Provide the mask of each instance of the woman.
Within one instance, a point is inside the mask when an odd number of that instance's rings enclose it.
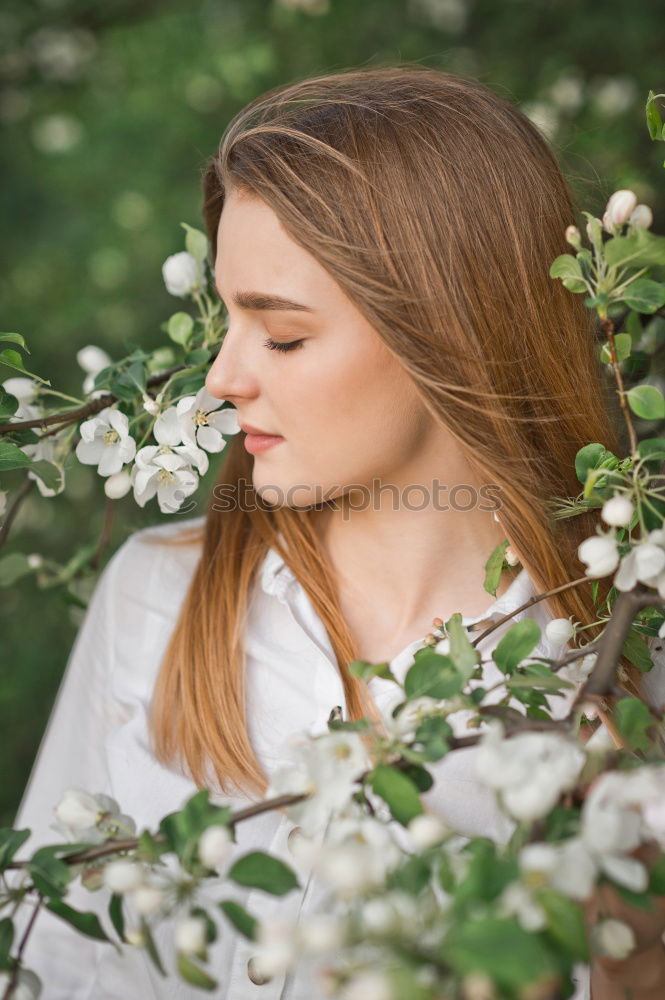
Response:
[[[204,518],[138,531],[114,555],[97,586],[16,821],[35,830],[34,843],[50,840],[46,811],[68,785],[111,794],[141,827],[154,824],[204,784],[218,801],[240,804],[263,795],[289,736],[296,730],[322,731],[336,708],[347,718],[388,713],[393,688],[377,677],[367,687],[347,671],[351,660],[389,661],[402,676],[438,617],[461,611],[469,628],[518,608],[530,597],[580,576],[577,544],[594,531],[592,515],[554,522],[548,505],[551,498],[578,494],[574,454],[591,440],[621,451],[600,373],[591,317],[581,300],[547,275],[551,261],[567,249],[563,234],[576,212],[555,157],[524,114],[475,81],[417,65],[330,74],[272,90],[236,114],[204,172],[204,208],[218,293],[228,310],[230,325],[206,379],[206,391],[236,408],[243,433],[233,440]],[[108,945],[79,939],[45,912],[25,953],[26,964],[49,978],[45,998],[195,995],[180,982],[159,980],[142,950],[119,958]],[[436,766],[437,782],[424,801],[463,834],[504,833],[491,799],[473,779],[473,750],[456,751]],[[235,894],[252,912],[303,916],[321,892],[291,853],[294,826],[281,813],[270,813],[238,827],[238,853],[257,846],[290,860],[304,889],[276,901],[257,891]],[[210,953],[227,998],[317,996],[309,971],[263,981],[253,965],[251,944],[224,932]],[[563,591],[529,610],[543,626],[551,617],[596,618],[588,586]],[[483,585],[487,556],[506,538],[522,564],[504,572],[492,604]],[[74,885],[72,904],[91,909],[96,897]],[[478,648],[489,653],[511,622],[494,631]],[[63,945],[57,958],[44,953],[56,934]],[[158,939],[164,955],[173,951],[165,926]],[[649,695],[663,701],[661,669]],[[535,653],[557,655],[544,638]]]

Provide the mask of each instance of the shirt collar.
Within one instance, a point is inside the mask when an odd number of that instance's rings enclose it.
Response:
[[[494,600],[484,612],[476,616],[462,616],[462,624],[468,626],[489,619],[501,617],[519,607],[536,593],[533,583],[524,566],[511,582],[504,594]],[[267,552],[260,572],[262,589],[267,594],[274,595],[284,603],[286,602],[286,592],[292,584],[300,585],[297,579],[280,554],[271,546]]]

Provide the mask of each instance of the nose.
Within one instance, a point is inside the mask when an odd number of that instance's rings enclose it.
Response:
[[[247,357],[243,357],[243,353],[239,345],[239,336],[234,342],[228,330],[223,339],[216,357],[205,379],[205,388],[214,397],[227,400],[237,405],[236,400],[255,397],[258,392],[258,382]]]

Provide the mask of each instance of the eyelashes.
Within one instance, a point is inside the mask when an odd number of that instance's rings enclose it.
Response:
[[[304,340],[297,340],[289,342],[281,342],[275,341],[268,337],[264,342],[264,345],[269,349],[284,352],[296,350],[304,344]]]

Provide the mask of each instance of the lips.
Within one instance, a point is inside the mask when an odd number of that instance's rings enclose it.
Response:
[[[282,435],[275,435],[270,432],[259,429],[248,424],[241,423],[240,427],[242,431],[248,434],[256,435],[271,436],[278,437]]]

